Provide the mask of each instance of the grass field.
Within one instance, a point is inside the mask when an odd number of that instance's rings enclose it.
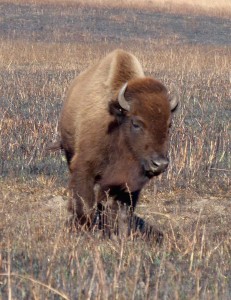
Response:
[[[108,1],[87,1],[86,6],[80,1],[15,1],[0,1],[0,216],[0,299],[207,299],[231,299],[231,191],[230,187],[231,169],[230,147],[231,91],[231,41],[230,0],[222,1],[218,9],[215,0],[212,7],[208,1],[195,2],[187,1],[160,1],[159,6],[152,5],[150,1],[117,1],[117,6]],[[127,49],[136,55],[142,63],[146,74],[156,77],[169,87],[173,84],[178,87],[180,106],[173,123],[170,153],[171,163],[167,172],[149,183],[143,192],[137,212],[141,216],[161,229],[165,237],[162,246],[137,239],[118,242],[99,238],[96,234],[83,232],[69,233],[65,228],[68,178],[67,167],[62,153],[48,153],[45,148],[57,138],[57,124],[65,93],[72,79],[88,66],[115,48]]]
[[[214,1],[206,0],[146,0],[119,0],[115,1],[109,0],[12,0],[9,2],[19,4],[23,3],[30,4],[58,4],[64,6],[88,6],[93,7],[116,8],[121,8],[146,9],[156,11],[162,11],[174,13],[185,13],[202,14],[226,17],[230,17],[231,13],[231,0],[212,0]],[[0,0],[0,2],[8,2],[4,0]]]

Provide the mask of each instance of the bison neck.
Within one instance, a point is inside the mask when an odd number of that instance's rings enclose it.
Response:
[[[105,156],[103,161],[101,170],[102,170],[100,182],[101,187],[105,190],[109,189],[113,187],[118,186],[132,192],[142,189],[142,188],[148,180],[148,179],[144,174],[142,167],[140,163],[129,149],[123,135],[117,132],[117,136],[111,135],[110,147],[107,147],[108,150]]]

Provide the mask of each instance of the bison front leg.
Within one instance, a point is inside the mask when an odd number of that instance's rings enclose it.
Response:
[[[115,201],[111,196],[110,198],[107,194],[107,200],[105,201],[101,207],[101,213],[100,211],[101,219],[101,224],[102,224],[101,228],[103,231],[104,236],[113,239],[113,240],[118,238],[122,239],[127,237],[128,236],[128,232],[129,208],[125,205],[121,204],[119,201]]]
[[[96,202],[94,188],[94,179],[82,169],[78,167],[78,168],[72,170],[69,187],[71,194],[69,201],[68,208],[72,215],[71,220],[71,224],[78,228],[81,227],[88,229],[92,228],[95,213],[96,211]]]
[[[134,205],[132,196],[131,192],[130,194],[125,191],[120,187],[111,187],[109,190],[104,192],[104,200],[98,206],[98,210],[100,218],[100,227],[103,231],[104,236],[109,237],[112,239],[117,239],[118,237],[122,239],[128,237],[130,229],[129,226],[133,213]]]

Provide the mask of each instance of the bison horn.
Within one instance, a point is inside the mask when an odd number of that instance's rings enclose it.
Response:
[[[125,83],[121,89],[118,96],[118,101],[120,105],[124,110],[128,111],[130,110],[130,106],[127,100],[126,100],[124,95],[127,87],[127,83]]]
[[[173,84],[171,84],[171,92],[169,92],[173,95],[175,95],[171,98],[170,99],[170,105],[171,111],[174,111],[178,104],[178,100],[179,96],[178,90],[177,90],[175,85]]]
[[[176,96],[175,96],[171,99],[170,104],[171,111],[174,111],[178,104],[178,101]]]

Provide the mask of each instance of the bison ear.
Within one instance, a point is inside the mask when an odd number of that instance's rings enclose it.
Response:
[[[126,115],[126,111],[122,108],[121,107],[118,101],[113,101],[113,100],[109,102],[109,111],[110,115],[113,115],[116,119],[119,124],[122,123],[123,120]]]

